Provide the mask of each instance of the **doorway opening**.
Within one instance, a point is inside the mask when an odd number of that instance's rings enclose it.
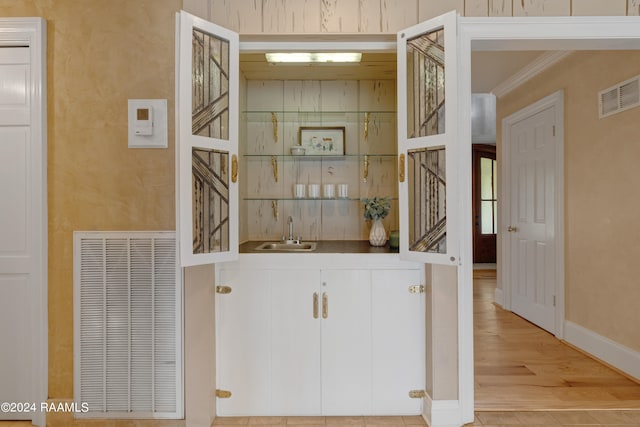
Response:
[[[498,286],[495,278],[477,277],[474,282],[475,324],[475,410],[513,410],[638,408],[640,388],[637,383],[576,350],[512,313],[501,309],[495,302],[511,310],[512,293],[517,291],[509,275],[500,273],[505,272],[505,264],[514,252],[503,247],[497,258]],[[499,168],[502,190],[508,178],[504,172],[510,159],[505,154],[505,132],[501,120],[558,89],[571,88],[563,98],[569,103],[564,111],[584,126],[584,111],[576,112],[576,105],[596,100],[595,91],[586,89],[584,94],[577,93],[574,82],[563,80],[562,76],[577,68],[589,68],[599,55],[613,57],[616,52],[590,51],[578,51],[539,76],[498,100],[498,161],[503,160]],[[518,230],[508,231],[509,226],[517,229],[504,214],[499,221],[499,240],[510,239]],[[557,322],[558,328],[555,332],[560,340],[571,322],[565,319],[563,311]],[[500,191],[499,205],[514,202],[512,192]],[[564,292],[550,296],[550,301],[564,308]],[[624,389],[626,397],[614,391],[617,383]],[[556,276],[564,281],[564,262]],[[573,216],[563,216],[561,222],[569,221],[566,225],[571,226]],[[606,87],[609,76],[603,71],[602,84]],[[559,190],[575,188],[569,182],[566,188],[563,184]],[[597,138],[593,131],[592,136],[584,135],[582,142],[591,137]],[[507,182],[516,187],[517,177]],[[545,268],[543,264],[534,264],[533,268]],[[588,76],[582,85],[591,84]],[[556,230],[564,238],[564,229]],[[491,298],[492,289],[496,289],[495,298]],[[502,206],[498,209],[502,213],[506,210]],[[565,252],[560,245],[560,256]],[[566,204],[564,197],[558,203]],[[591,398],[585,399],[585,394],[591,394]],[[639,55],[637,50],[628,54]],[[566,367],[572,365],[571,373]],[[566,340],[571,343],[571,335]],[[589,353],[589,348],[582,348]],[[566,388],[571,383],[572,389]]]

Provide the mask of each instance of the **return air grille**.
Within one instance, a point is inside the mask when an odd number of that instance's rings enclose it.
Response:
[[[599,117],[603,118],[621,112],[640,105],[640,75],[602,91],[598,93],[599,101]]]
[[[179,271],[176,261],[175,232],[75,232],[74,240],[74,398],[78,405],[86,405],[89,411],[75,416],[93,418],[182,418],[182,359],[181,314],[182,300]]]

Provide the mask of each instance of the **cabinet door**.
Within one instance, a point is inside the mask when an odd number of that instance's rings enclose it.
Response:
[[[409,397],[409,390],[425,390],[425,342],[426,338],[425,323],[425,298],[423,293],[409,293],[409,286],[424,284],[424,276],[421,270],[375,270],[371,272],[372,288],[371,304],[372,310],[372,393],[374,414],[395,415],[421,414],[421,399],[413,399]]]
[[[321,291],[322,343],[322,415],[350,415],[371,413],[371,310],[369,270],[323,270],[321,274]]]
[[[456,154],[457,130],[457,14],[453,11],[398,32],[397,40],[398,66],[397,72],[398,96],[398,146],[400,175],[399,194],[400,218],[400,254],[405,259],[426,263],[457,264],[459,256],[459,233],[462,228],[457,201],[458,194],[457,181],[458,170],[470,167],[463,163],[464,157]]]
[[[239,37],[236,33],[182,11],[177,18],[176,81],[176,135],[176,183],[177,223],[181,266],[208,264],[238,259],[238,229],[239,221],[237,169],[239,97]]]
[[[271,305],[271,358],[272,362],[271,373],[272,383],[270,396],[272,401],[272,415],[320,415],[320,328],[321,324],[319,287],[320,277],[320,270],[273,270],[271,278],[272,282]],[[314,293],[317,297],[317,306],[314,311]]]
[[[267,302],[270,298],[270,281],[267,270],[221,270],[217,284],[231,287],[231,293],[216,295],[216,388],[231,391],[231,398],[217,399],[217,416],[243,415],[262,415],[269,414],[270,408],[271,363],[270,356],[271,335],[270,306]]]

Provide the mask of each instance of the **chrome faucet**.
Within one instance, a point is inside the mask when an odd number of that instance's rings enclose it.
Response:
[[[287,220],[287,222],[289,230],[289,234],[288,239],[283,234],[282,239],[282,241],[286,243],[290,243],[299,244],[301,240],[300,236],[294,239],[293,230],[293,219],[290,215]]]
[[[287,220],[287,222],[289,229],[289,235],[288,240],[292,241],[293,239],[294,241],[293,234],[293,219],[290,215]]]

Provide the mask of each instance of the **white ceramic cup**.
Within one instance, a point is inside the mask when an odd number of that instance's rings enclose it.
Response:
[[[341,198],[348,198],[348,184],[344,183],[342,184],[338,184],[338,197]]]
[[[318,184],[309,184],[308,187],[308,196],[311,198],[319,198],[320,196],[320,185]]]
[[[335,184],[324,184],[323,187],[323,197],[326,198],[334,198],[335,196]]]
[[[305,196],[305,185],[303,184],[295,184],[293,190],[295,199],[296,198],[304,198]]]

